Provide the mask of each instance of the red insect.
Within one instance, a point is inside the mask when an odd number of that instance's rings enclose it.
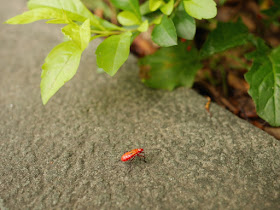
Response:
[[[144,162],[146,162],[145,159],[145,155],[143,154],[144,152],[142,148],[138,148],[140,149],[134,149],[122,155],[121,160],[121,161],[125,161],[123,162],[130,160],[132,161],[136,156],[142,157],[144,158]]]

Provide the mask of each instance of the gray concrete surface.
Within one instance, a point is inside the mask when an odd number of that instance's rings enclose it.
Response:
[[[146,88],[138,79],[137,60],[132,56],[116,76],[112,78],[104,74],[96,74],[94,50],[98,43],[93,44],[84,54],[78,73],[45,107],[41,103],[39,86],[40,80],[40,68],[46,55],[62,38],[58,27],[41,23],[22,26],[0,25],[0,32],[0,76],[0,209],[49,209],[53,208],[74,209],[249,209],[280,209],[280,142],[213,103],[211,107],[212,117],[204,110],[205,99],[193,91],[181,87],[174,92],[156,91]],[[0,17],[1,22],[25,10],[25,1],[1,0]],[[124,163],[119,160],[123,152],[138,147],[144,148],[146,152],[147,164],[138,159],[129,163]]]

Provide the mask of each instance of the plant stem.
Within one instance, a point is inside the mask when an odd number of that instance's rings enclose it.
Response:
[[[110,35],[123,33],[120,31],[103,31],[95,30],[91,30],[91,33],[98,34],[103,34]]]
[[[124,32],[129,32],[127,31],[132,32],[137,31],[137,29],[130,29],[132,30],[117,31],[105,31],[95,30],[91,30],[91,33],[95,34],[99,34],[105,36],[116,35],[120,34]]]
[[[174,5],[174,9],[178,6],[181,0],[177,0]]]

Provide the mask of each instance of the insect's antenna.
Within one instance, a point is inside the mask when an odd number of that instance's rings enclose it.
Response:
[[[155,148],[148,148],[150,149],[145,149],[145,151],[157,151],[155,150],[161,151],[163,149]],[[142,154],[144,152],[143,150]]]

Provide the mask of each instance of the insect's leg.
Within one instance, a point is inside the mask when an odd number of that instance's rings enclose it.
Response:
[[[146,164],[145,155],[143,155],[137,154],[137,156],[145,158],[143,159]]]
[[[127,171],[128,174],[130,174],[132,168],[130,163],[129,165],[126,165],[129,167]]]
[[[129,160],[131,161],[137,156],[135,156],[131,159]]]

